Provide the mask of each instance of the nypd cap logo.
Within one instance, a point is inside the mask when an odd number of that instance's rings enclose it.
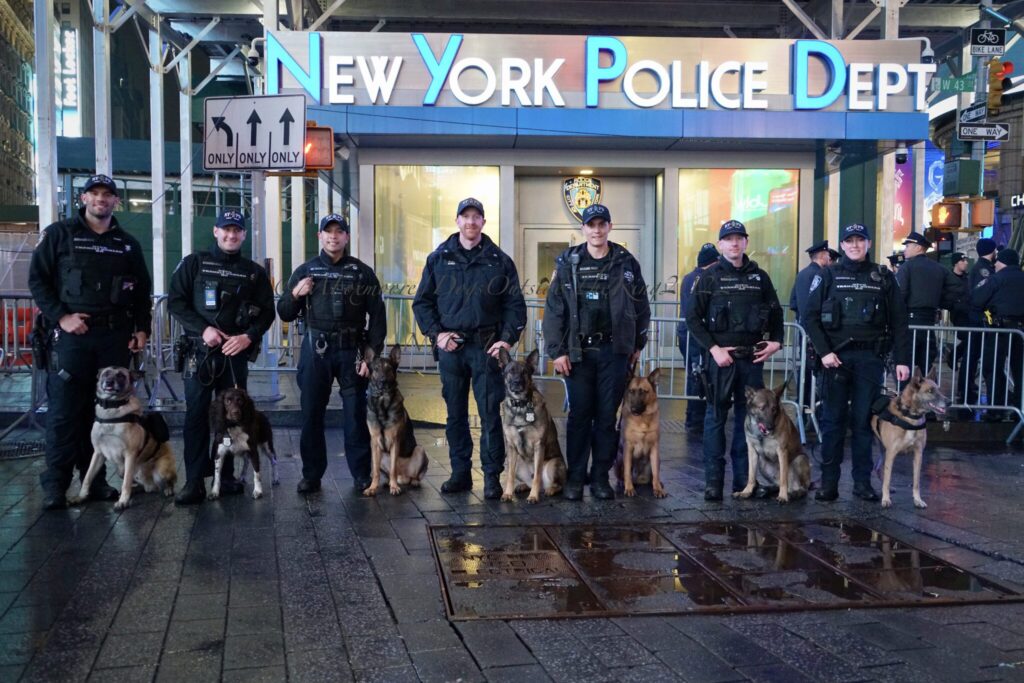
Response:
[[[244,230],[246,229],[245,219],[243,215],[240,211],[230,209],[222,211],[217,220],[215,226],[219,228],[223,228],[227,226],[236,226]]]

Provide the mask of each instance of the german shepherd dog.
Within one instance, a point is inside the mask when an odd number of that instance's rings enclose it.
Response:
[[[745,391],[747,412],[744,424],[744,429],[748,450],[749,469],[747,486],[742,490],[733,494],[735,498],[748,498],[754,493],[757,483],[769,490],[778,488],[778,502],[783,505],[792,499],[805,496],[810,486],[810,466],[807,456],[803,453],[798,432],[793,422],[782,407],[781,400],[786,384],[775,390],[747,387]]]
[[[919,369],[915,368],[914,374],[900,394],[890,400],[884,411],[871,417],[872,429],[884,449],[881,505],[887,508],[892,506],[890,491],[892,468],[896,456],[904,452],[913,452],[913,499],[915,507],[923,509],[927,506],[920,493],[920,478],[924,449],[927,441],[926,414],[931,411],[941,416],[945,414],[949,402],[934,380],[934,370],[926,377],[922,377]]]
[[[257,410],[252,399],[243,388],[230,388],[218,394],[212,402],[210,410],[211,457],[216,462],[213,486],[207,497],[211,501],[220,497],[221,473],[224,461],[227,456],[243,458],[240,478],[243,482],[247,466],[251,463],[254,474],[252,498],[259,499],[263,495],[259,453],[261,449],[270,461],[272,473],[272,486],[279,483],[276,454],[274,449],[272,428],[265,414]]]
[[[507,350],[501,349],[498,360],[502,370],[506,396],[500,405],[507,460],[506,465],[506,480],[501,501],[515,501],[515,493],[529,490],[527,502],[538,503],[542,487],[546,496],[553,496],[563,490],[567,477],[567,468],[559,445],[556,428],[542,395],[532,383],[539,355],[537,348],[531,352],[525,362],[512,360]]]
[[[141,484],[147,492],[161,491],[164,496],[171,496],[177,479],[175,461],[166,434],[154,434],[139,402],[133,392],[133,382],[130,371],[123,367],[105,367],[99,373],[96,394],[96,419],[91,432],[94,454],[82,483],[79,495],[71,499],[72,505],[83,502],[105,458],[123,477],[121,494],[113,509],[125,510],[130,504],[133,482]]]
[[[620,408],[620,439],[618,452],[614,466],[616,477],[623,488],[625,495],[629,497],[635,496],[634,483],[643,485],[651,482],[654,496],[662,499],[668,495],[660,479],[659,434],[659,407],[656,388],[661,368],[656,368],[646,377],[636,377],[630,371],[630,379]]]
[[[398,387],[397,374],[401,358],[401,347],[395,344],[387,357],[377,357],[371,347],[364,348],[362,360],[367,363],[370,370],[368,398],[367,423],[371,438],[371,454],[372,460],[371,483],[362,493],[367,496],[375,496],[380,485],[380,472],[387,472],[390,495],[399,495],[402,491],[401,486],[406,484],[415,488],[419,487],[428,467],[428,459],[423,447],[417,444],[411,420],[404,406],[404,398]]]

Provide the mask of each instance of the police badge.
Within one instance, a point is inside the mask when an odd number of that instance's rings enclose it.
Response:
[[[582,223],[582,212],[592,204],[600,203],[602,192],[602,181],[597,178],[581,176],[563,179],[563,198],[567,207],[576,219]]]

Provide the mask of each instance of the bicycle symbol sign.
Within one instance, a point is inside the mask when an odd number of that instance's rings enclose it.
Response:
[[[1005,53],[1006,37],[1005,29],[979,28],[972,28],[970,38],[971,54],[974,56],[986,56],[1001,55]]]

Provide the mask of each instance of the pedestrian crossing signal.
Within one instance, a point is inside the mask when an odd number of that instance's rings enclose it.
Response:
[[[940,202],[933,205],[931,211],[931,221],[932,227],[948,230],[953,229],[959,229],[962,225],[962,204],[958,202]]]
[[[333,128],[307,125],[304,149],[305,170],[328,170],[333,169],[335,160]]]

